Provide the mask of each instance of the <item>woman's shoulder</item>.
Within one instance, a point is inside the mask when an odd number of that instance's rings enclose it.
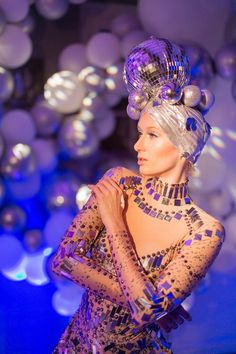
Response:
[[[201,230],[202,229],[204,229],[207,236],[208,235],[215,235],[222,239],[220,240],[223,242],[225,238],[225,229],[221,221],[198,206],[199,205],[194,204],[194,208],[196,211],[202,222]]]

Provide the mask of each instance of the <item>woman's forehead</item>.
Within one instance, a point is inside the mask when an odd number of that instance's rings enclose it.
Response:
[[[162,132],[161,128],[157,125],[155,121],[151,116],[151,115],[146,112],[141,116],[140,120],[139,118],[138,126],[136,126],[140,129],[155,129],[161,132]]]

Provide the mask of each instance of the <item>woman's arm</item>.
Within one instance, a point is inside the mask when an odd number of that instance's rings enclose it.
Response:
[[[96,260],[91,259],[88,254],[92,244],[98,234],[104,226],[99,212],[96,198],[93,193],[86,204],[74,219],[67,230],[52,261],[52,270],[58,275],[62,275],[76,283],[105,298],[120,305],[127,306],[125,298],[123,295],[116,277],[97,264]],[[104,176],[108,176],[117,181],[120,177],[120,170],[123,168],[115,168],[107,171]]]
[[[195,288],[204,276],[217,255],[222,245],[224,238],[224,227],[218,222],[212,222],[212,224],[204,224],[196,233],[189,235],[181,249],[175,257],[164,270],[160,274],[160,270],[156,272],[157,280],[153,281],[147,276],[135,250],[132,237],[129,233],[124,222],[123,213],[120,203],[123,193],[122,188],[112,179],[106,178],[91,188],[96,196],[101,217],[108,233],[108,238],[115,268],[118,280],[134,321],[138,325],[143,325],[161,318],[169,312],[173,311]]]
[[[219,223],[213,223],[215,224],[202,226],[200,230],[194,234],[190,235],[177,255],[161,273],[157,273],[158,279],[152,282],[146,275],[143,268],[132,245],[131,238],[125,226],[121,227],[121,224],[111,226],[108,237],[119,283],[130,309],[134,322],[138,325],[143,325],[159,319],[170,311],[172,311],[195,289],[199,282],[204,276],[218,254],[222,245],[224,238],[224,227]]]

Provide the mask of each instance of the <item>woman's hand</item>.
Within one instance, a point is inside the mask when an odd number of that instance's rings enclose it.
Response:
[[[169,332],[174,329],[177,329],[179,325],[181,325],[184,321],[184,319],[190,321],[192,320],[192,318],[189,313],[185,310],[183,306],[179,305],[176,309],[170,312],[169,313],[158,320],[157,321],[158,324],[164,331]]]
[[[95,195],[97,200],[99,210],[103,223],[107,229],[111,231],[115,228],[123,228],[124,226],[123,218],[124,202],[124,193],[121,188],[111,177],[105,176],[95,185],[87,185],[92,191]]]

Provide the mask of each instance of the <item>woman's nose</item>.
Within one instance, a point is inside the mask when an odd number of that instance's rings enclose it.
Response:
[[[137,141],[134,145],[134,150],[137,152],[143,149],[143,144],[144,146],[142,137],[139,137]]]

